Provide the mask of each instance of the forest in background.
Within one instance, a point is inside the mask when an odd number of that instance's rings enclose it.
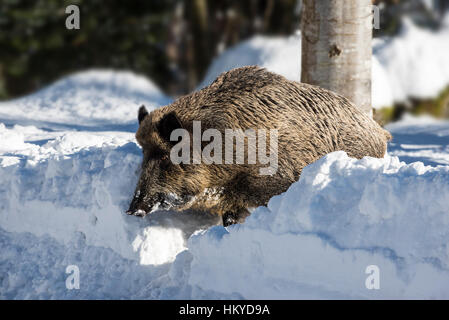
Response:
[[[149,77],[166,93],[173,96],[184,94],[194,89],[201,80],[213,58],[227,48],[257,34],[286,36],[293,34],[300,26],[301,0],[256,0],[240,1],[230,0],[218,1],[196,0],[109,1],[93,0],[2,0],[0,4],[0,100],[9,99],[30,93],[69,73],[91,68],[126,69]],[[431,11],[423,4],[425,0],[374,0],[373,4],[380,5],[380,30],[374,30],[374,36],[394,35],[398,31],[402,15],[410,16],[417,24],[436,29],[441,21],[442,14],[449,6],[448,1],[434,0],[436,11]],[[66,13],[65,8],[71,4],[79,5],[82,27],[78,30],[69,30],[65,28]]]

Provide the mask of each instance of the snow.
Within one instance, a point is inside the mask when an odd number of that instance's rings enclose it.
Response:
[[[410,98],[433,98],[449,85],[449,60],[446,55],[449,50],[449,13],[445,15],[443,27],[436,32],[420,28],[407,18],[403,20],[400,33],[393,38],[373,39],[372,80],[372,103],[374,108],[390,107],[395,103],[403,102]],[[238,67],[249,65],[259,65],[284,76],[291,80],[300,81],[301,67],[301,42],[300,31],[296,35],[288,37],[276,37],[256,36],[227,50],[215,59],[209,68],[199,88],[209,85],[220,73]]]
[[[405,101],[408,97],[423,98],[432,98],[449,85],[449,61],[446,54],[449,50],[449,29],[447,25],[436,33],[429,30],[421,29],[414,25],[409,19],[405,18],[402,23],[401,33],[394,38],[376,42],[373,51],[375,56],[386,71],[387,77],[381,81],[386,84],[391,88],[393,102],[398,102]],[[374,96],[383,92],[373,92]],[[445,18],[449,21],[449,13]]]
[[[218,217],[192,212],[157,211],[142,219],[125,214],[136,184],[142,153],[134,138],[137,110],[142,103],[153,109],[170,101],[151,81],[130,73],[99,70],[75,74],[29,96],[0,104],[0,299],[253,299],[266,298],[371,299],[410,298],[449,299],[449,160],[449,122],[430,118],[408,116],[388,126],[394,138],[384,159],[351,159],[343,152],[331,153],[305,168],[299,180],[284,193],[272,198],[267,207],[256,208],[244,224],[223,228]],[[289,56],[298,53],[297,38],[280,39],[270,42],[260,36],[242,45],[236,57],[228,50],[227,62],[213,63],[211,70],[229,69],[234,62],[249,63],[254,59],[293,79],[298,71],[289,64]],[[76,264],[80,271],[80,290],[66,289],[66,267]],[[380,290],[368,290],[365,285],[368,266],[378,266],[380,273]],[[255,50],[247,53],[245,47],[249,42]],[[213,194],[215,190],[204,190],[205,194]]]
[[[45,124],[49,127],[64,128],[78,126],[85,129],[107,125],[111,128],[133,128],[136,116],[136,105],[146,104],[148,110],[169,103],[170,99],[165,96],[154,83],[143,77],[130,72],[105,70],[91,70],[71,75],[36,93],[22,98],[0,103],[0,122],[11,124],[35,124],[40,125]]]
[[[299,81],[301,72],[301,53],[300,34],[288,37],[276,37],[256,36],[225,51],[213,61],[207,72],[205,77],[199,87],[200,88],[207,86],[215,80],[217,76],[223,72],[239,67],[251,65],[258,65],[264,67],[273,72],[280,74],[293,81]]]
[[[449,238],[449,213],[447,207],[449,200],[449,167],[434,168],[418,163],[407,164],[399,162],[398,158],[387,156],[383,159],[366,158],[361,160],[351,159],[343,152],[336,152],[326,156],[305,169],[299,181],[291,186],[286,193],[272,198],[267,207],[257,208],[243,225],[231,228],[226,234],[217,227],[192,238],[188,248],[193,257],[190,282],[205,289],[218,290],[225,293],[239,292],[247,299],[306,298],[410,298],[449,297],[449,249],[447,245]],[[373,292],[364,288],[365,268],[373,264],[379,266],[382,276],[381,291]],[[245,281],[229,281],[223,273],[232,274]]]
[[[386,128],[390,131],[394,133],[394,139],[389,145],[389,154],[396,156],[407,162],[420,161],[427,165],[449,165],[449,126],[447,121],[437,120],[427,116],[414,117],[407,114],[401,121],[387,125]]]

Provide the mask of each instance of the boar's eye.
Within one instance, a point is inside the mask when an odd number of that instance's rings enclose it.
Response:
[[[160,168],[163,170],[167,170],[170,165],[171,162],[170,162],[168,154],[166,154],[162,156],[160,164]]]
[[[168,153],[158,147],[152,147],[147,153],[149,159],[154,160],[161,160],[168,159]]]
[[[176,129],[178,129],[182,128],[182,125],[180,121],[174,112],[169,112],[171,113],[166,114],[159,122],[157,125],[157,129],[159,134],[165,141],[170,142],[170,136],[172,132]]]

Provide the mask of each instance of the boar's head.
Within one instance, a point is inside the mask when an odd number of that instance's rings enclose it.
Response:
[[[195,196],[201,189],[201,182],[190,165],[178,164],[174,164],[170,159],[170,150],[177,141],[170,141],[170,135],[173,130],[183,128],[183,125],[174,111],[168,111],[165,107],[149,113],[143,105],[138,111],[139,128],[136,134],[136,138],[143,151],[143,159],[140,177],[138,181],[134,196],[128,209],[127,214],[139,216],[144,216],[157,210],[166,209],[183,210],[188,208]]]

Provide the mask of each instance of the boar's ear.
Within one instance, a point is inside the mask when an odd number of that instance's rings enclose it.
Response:
[[[148,114],[148,112],[145,106],[143,105],[139,108],[138,115],[138,120],[140,126],[141,123]]]
[[[182,125],[180,121],[176,115],[175,112],[171,112],[165,115],[164,115],[157,125],[157,129],[162,139],[169,142],[170,140],[170,136],[173,130],[177,129],[182,128]]]

